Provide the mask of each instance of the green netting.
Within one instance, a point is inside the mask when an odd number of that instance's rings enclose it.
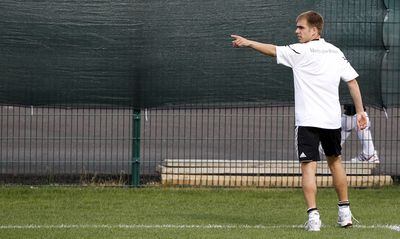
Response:
[[[293,83],[290,69],[277,65],[274,59],[266,57],[252,51],[232,48],[229,34],[236,33],[260,41],[283,45],[296,42],[294,35],[295,18],[302,11],[314,9],[322,13],[326,19],[325,34],[326,40],[340,47],[360,75],[359,81],[367,104],[377,106],[398,104],[399,98],[390,97],[390,101],[382,102],[388,92],[382,88],[382,78],[387,78],[382,71],[382,63],[386,50],[383,40],[384,22],[388,6],[382,1],[375,0],[357,1],[266,1],[164,0],[142,1],[118,0],[114,1],[102,0],[95,1],[83,0],[55,0],[29,1],[3,0],[0,5],[0,104],[40,105],[68,105],[77,106],[92,105],[103,106],[107,105],[137,107],[151,107],[189,105],[208,105],[291,104],[293,100]],[[341,89],[343,103],[349,100],[347,89]],[[389,56],[391,65],[398,66],[398,58]]]
[[[385,6],[387,9],[383,29],[383,38],[386,51],[385,55],[382,62],[382,74],[381,78],[382,82],[382,91],[384,103],[390,106],[400,106],[400,81],[399,83],[400,75],[400,2],[393,0],[385,0]]]

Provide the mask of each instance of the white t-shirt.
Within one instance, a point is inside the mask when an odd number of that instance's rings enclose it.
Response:
[[[340,49],[322,39],[318,39],[305,43],[299,43],[286,46],[277,46],[276,51],[277,63],[287,66],[292,68],[293,72],[295,92],[295,106],[296,126],[307,126],[328,129],[337,129],[341,127],[341,109],[339,99],[339,84],[341,79],[347,82],[358,77],[357,73],[346,59]]]

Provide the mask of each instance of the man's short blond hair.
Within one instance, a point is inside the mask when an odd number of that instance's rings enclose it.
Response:
[[[306,19],[306,22],[307,20],[309,26],[314,27],[316,27],[318,30],[319,35],[322,35],[323,28],[324,24],[324,20],[322,16],[318,13],[314,11],[309,11],[301,13],[296,19],[296,22],[300,20],[301,19]]]

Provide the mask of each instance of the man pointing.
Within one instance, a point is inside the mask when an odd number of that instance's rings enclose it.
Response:
[[[296,33],[299,43],[283,46],[277,46],[253,41],[237,35],[230,35],[233,39],[232,43],[234,47],[248,47],[268,56],[276,57],[277,63],[292,68],[295,88],[295,134],[297,155],[301,164],[302,176],[302,187],[307,208],[308,218],[306,225],[306,230],[313,231],[320,231],[321,222],[316,200],[317,189],[316,180],[317,163],[320,159],[318,147],[320,142],[327,157],[327,161],[333,177],[333,182],[338,198],[338,224],[343,227],[352,226],[352,217],[349,203],[346,173],[341,162],[341,109],[339,99],[339,84],[341,79],[346,82],[350,91],[357,113],[357,126],[362,130],[367,126],[367,119],[363,107],[361,95],[356,79],[358,75],[339,48],[325,41],[321,36],[324,22],[321,15],[313,11],[307,11],[299,15],[296,20]]]

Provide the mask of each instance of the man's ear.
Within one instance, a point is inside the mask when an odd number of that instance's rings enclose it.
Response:
[[[312,27],[313,34],[319,35],[318,34],[318,28],[314,26],[315,27]]]

